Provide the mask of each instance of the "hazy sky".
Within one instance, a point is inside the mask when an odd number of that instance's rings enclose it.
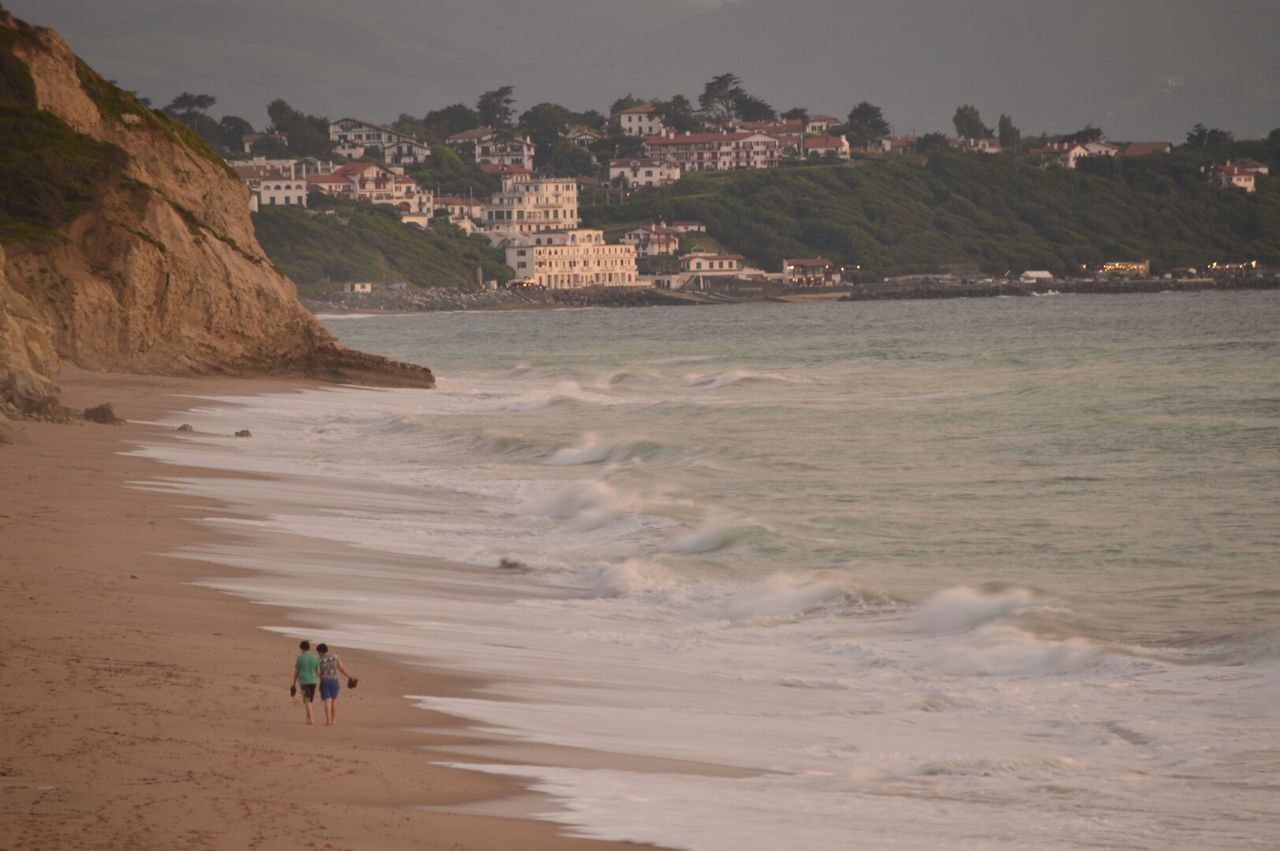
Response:
[[[1071,131],[1092,122],[1117,140],[1179,140],[1196,121],[1232,130],[1242,137],[1262,135],[1280,124],[1280,51],[1272,46],[1276,0],[943,0],[471,0],[6,0],[17,16],[61,30],[76,51],[106,76],[162,104],[183,90],[216,95],[215,115],[238,114],[260,126],[267,102],[279,96],[309,113],[390,121],[403,112],[416,115],[459,101],[473,104],[481,91],[514,83],[519,109],[547,100],[604,111],[622,94],[661,99],[679,92],[695,100],[706,80],[718,73],[736,72],[750,90],[780,110],[797,106],[842,117],[863,98],[879,104],[898,132],[948,130],[956,105],[974,103],[990,126],[1006,111],[1026,133]],[[1231,21],[1230,27],[1206,26],[1207,21]]]

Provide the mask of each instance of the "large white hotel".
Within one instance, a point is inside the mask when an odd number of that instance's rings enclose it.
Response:
[[[579,228],[577,181],[563,178],[536,178],[523,169],[511,169],[503,178],[502,188],[484,207],[484,230],[491,242],[505,250],[507,264],[516,272],[516,282],[548,288],[570,288],[592,286],[637,286],[636,250],[634,245],[606,244],[602,230]]]

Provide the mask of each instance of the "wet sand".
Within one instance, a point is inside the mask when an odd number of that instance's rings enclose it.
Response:
[[[234,575],[233,568],[164,556],[178,547],[210,542],[217,533],[192,523],[213,507],[205,502],[128,488],[126,484],[180,469],[118,454],[141,440],[164,439],[171,431],[145,422],[192,403],[182,395],[239,395],[307,386],[303,382],[260,379],[139,377],[68,370],[62,377],[65,403],[77,408],[112,402],[126,425],[15,423],[28,442],[0,447],[0,628],[7,640],[0,661],[4,687],[0,741],[0,817],[4,848],[431,849],[598,849],[640,847],[566,837],[551,823],[479,812],[517,813],[554,806],[502,778],[432,765],[432,759],[456,759],[457,750],[484,751],[491,743],[471,733],[462,721],[413,707],[403,695],[465,693],[472,683],[444,672],[423,671],[378,656],[335,648],[361,681],[358,690],[342,692],[336,727],[305,726],[302,704],[288,694],[297,642],[262,630],[280,614],[190,583],[203,577]]]

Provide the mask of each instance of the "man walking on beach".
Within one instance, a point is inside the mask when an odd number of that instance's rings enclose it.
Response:
[[[336,702],[340,689],[339,674],[348,677],[348,686],[354,688],[357,681],[345,668],[336,654],[330,654],[328,646],[321,642],[316,649],[320,655],[319,662],[320,694],[324,705],[326,721],[326,726],[336,726]]]
[[[291,697],[296,695],[298,687],[302,688],[303,702],[306,713],[306,722],[309,726],[314,724],[313,715],[313,703],[319,680],[318,676],[319,660],[310,650],[311,646],[309,641],[303,640],[299,645],[301,652],[295,661],[295,668],[290,690]]]

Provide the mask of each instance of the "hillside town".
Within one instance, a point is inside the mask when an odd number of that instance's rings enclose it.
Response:
[[[752,116],[751,97],[737,87],[716,113],[714,96],[703,95],[701,111],[673,110],[672,104],[622,98],[607,118],[595,112],[572,117],[562,108],[543,103],[514,123],[509,87],[482,96],[478,111],[459,105],[449,108],[465,126],[431,142],[404,117],[392,127],[348,116],[326,123],[329,157],[289,156],[289,138],[282,128],[244,134],[229,163],[249,190],[251,211],[276,206],[307,208],[315,194],[393,208],[404,224],[425,230],[446,225],[483,237],[503,255],[514,276],[504,286],[556,289],[594,287],[647,287],[675,291],[708,291],[728,281],[766,282],[804,288],[829,288],[857,279],[860,269],[841,266],[824,257],[783,258],[779,268],[754,268],[738,246],[725,246],[705,238],[706,224],[694,221],[652,221],[608,235],[604,229],[581,227],[580,191],[622,199],[668,187],[693,173],[775,169],[813,163],[858,166],[871,160],[909,155],[923,158],[940,149],[978,156],[1016,156],[1046,168],[1077,169],[1087,160],[1170,156],[1176,146],[1168,141],[1113,142],[1092,126],[1065,136],[1026,140],[1004,115],[997,131],[982,124],[976,109],[966,105],[956,110],[956,134],[895,135],[878,108],[863,101],[845,119],[796,109],[779,115],[767,108]],[[496,187],[486,192],[449,193],[415,178],[442,147]],[[1204,179],[1225,189],[1253,193],[1270,168],[1254,159],[1236,159],[1204,167]],[[1132,277],[1149,271],[1149,264],[1137,258],[1115,258],[1083,272],[1090,275]],[[551,134],[535,114],[545,106],[559,110]],[[1043,282],[1047,272],[1027,270],[1021,280]],[[496,97],[498,107],[485,117],[485,99]]]

